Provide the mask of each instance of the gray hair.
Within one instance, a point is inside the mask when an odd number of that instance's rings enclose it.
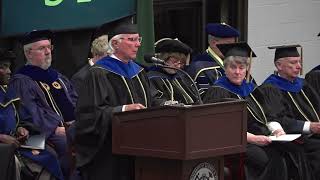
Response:
[[[95,39],[92,43],[91,48],[91,52],[93,56],[103,56],[107,55],[112,54],[112,50],[109,46],[108,37],[107,35],[103,35]]]
[[[228,67],[229,65],[234,63],[236,64],[245,65],[247,68],[249,64],[249,59],[248,57],[234,56],[229,56],[225,58],[223,62],[224,66],[224,67]]]
[[[218,41],[219,40],[223,38],[216,37],[210,34],[208,34],[208,43],[210,44],[211,41],[214,40]]]
[[[27,62],[27,64],[30,64],[30,61],[27,55],[30,50],[31,48],[32,50],[33,43],[29,43],[31,44],[27,44],[23,46],[24,54],[26,58]]]

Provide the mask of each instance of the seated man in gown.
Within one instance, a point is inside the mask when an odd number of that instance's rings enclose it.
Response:
[[[240,32],[236,29],[229,25],[224,23],[207,23],[205,30],[208,35],[208,42],[209,46],[203,54],[198,55],[193,58],[189,66],[186,67],[186,70],[197,84],[200,93],[203,94],[207,90],[209,86],[213,85],[216,80],[224,74],[223,60],[223,55],[217,47],[217,44],[235,43],[240,35]]]
[[[287,133],[299,133],[304,134],[300,141],[302,143],[313,171],[316,176],[316,179],[320,179],[320,164],[318,163],[320,160],[320,142],[319,138],[320,128],[319,118],[320,110],[320,98],[317,93],[309,83],[298,76],[302,70],[302,58],[298,50],[299,46],[302,52],[302,47],[299,45],[284,45],[280,46],[268,47],[271,49],[276,49],[273,61],[277,71],[276,74],[273,74],[268,77],[259,88],[263,99],[257,99],[265,110],[267,117],[276,112],[281,115],[282,120],[281,124]]]
[[[12,52],[2,49],[0,49],[0,120],[0,144],[4,144],[13,145],[16,149],[15,158],[16,170],[14,179],[20,180],[21,179],[28,179],[51,180],[56,179],[63,180],[63,176],[61,172],[60,166],[55,153],[52,150],[48,151],[49,146],[42,150],[23,149],[19,147],[28,139],[29,135],[39,134],[39,130],[26,120],[31,117],[26,112],[19,108],[20,99],[15,95],[14,91],[8,91],[7,86],[8,85],[11,73],[10,68],[11,63],[15,56]],[[5,162],[4,159],[6,159],[5,154],[1,154],[2,158],[0,167]],[[9,178],[0,174],[1,178]],[[23,173],[20,175],[21,168]]]
[[[252,179],[253,180],[259,179],[266,180],[271,179],[276,180],[295,179],[299,180],[306,179],[314,179],[304,153],[302,146],[291,142],[283,143],[272,143],[271,139],[267,136],[272,135],[279,136],[285,134],[285,133],[281,126],[278,128],[273,129],[269,127],[270,122],[277,121],[277,115],[267,118],[264,111],[255,96],[255,85],[250,81],[245,81],[246,73],[251,61],[251,57],[256,57],[247,43],[234,43],[236,44],[221,45],[217,45],[225,57],[224,59],[225,75],[220,78],[215,82],[214,86],[210,87],[204,97],[204,102],[214,102],[227,99],[243,99],[247,100],[248,117],[247,132],[247,139],[248,143],[247,148],[245,164],[247,169],[246,176],[248,180]]]
[[[9,84],[9,90],[13,89],[21,99],[21,106],[27,110],[31,115],[30,121],[46,135],[46,142],[51,145],[58,155],[64,175],[68,177],[69,171],[69,163],[67,151],[66,129],[75,119],[74,111],[77,95],[68,79],[52,67],[51,68],[53,44],[52,46],[53,33],[48,30],[36,30],[26,34],[22,39],[23,50],[27,61],[25,65],[18,70],[13,76]]]

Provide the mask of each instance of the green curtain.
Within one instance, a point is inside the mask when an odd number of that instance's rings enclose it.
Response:
[[[137,0],[137,21],[138,27],[140,34],[141,37],[142,35],[142,44],[139,50],[137,57],[137,62],[144,64],[146,64],[142,56],[146,53],[154,53],[154,25],[153,4],[153,0]]]

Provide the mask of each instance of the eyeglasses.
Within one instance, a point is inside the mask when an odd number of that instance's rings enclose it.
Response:
[[[137,42],[141,43],[142,41],[142,37],[130,37],[128,38],[119,38],[121,39],[125,39],[132,42]]]
[[[52,45],[48,45],[46,46],[41,46],[35,49],[33,49],[31,48],[30,50],[40,51],[43,52],[48,49],[52,51],[54,48],[54,46]]]
[[[170,63],[176,65],[183,65],[184,63],[184,62],[174,57],[171,57],[171,56],[167,58],[167,63]]]

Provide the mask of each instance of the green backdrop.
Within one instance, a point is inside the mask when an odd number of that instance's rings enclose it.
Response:
[[[69,30],[96,27],[104,23],[112,21],[119,18],[128,16],[136,13],[136,0],[1,0],[1,28],[0,35],[2,37],[19,35],[36,29],[50,29],[55,31],[64,30]]]

